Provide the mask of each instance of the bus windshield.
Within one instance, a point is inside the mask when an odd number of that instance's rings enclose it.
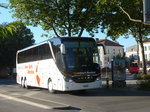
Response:
[[[99,57],[97,47],[95,43],[93,42],[95,41],[82,41],[76,40],[78,41],[68,41],[64,42],[65,48],[65,52],[66,50],[65,56],[66,68],[70,71],[96,71],[94,70],[99,69]]]

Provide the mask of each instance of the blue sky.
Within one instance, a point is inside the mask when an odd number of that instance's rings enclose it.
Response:
[[[17,20],[17,19],[12,17],[12,14],[10,10],[8,9],[0,8],[0,24],[4,23],[5,22],[9,23]],[[29,26],[27,27],[30,28],[34,35],[35,43],[38,43],[48,39],[48,38],[41,37],[42,34],[45,33],[43,29],[42,31],[42,28],[39,26],[35,27]],[[126,39],[122,37],[121,36],[118,40],[117,38],[117,42],[119,42],[119,44],[123,45],[126,50],[126,47],[131,46],[136,44],[135,39],[131,37],[130,37],[127,39]],[[98,33],[97,35],[96,33],[94,38],[104,39],[106,36],[106,35],[102,33]],[[85,37],[89,37],[88,33],[84,32],[82,36]],[[7,3],[8,5],[8,0],[2,0],[0,3]],[[109,40],[111,40],[110,38]]]

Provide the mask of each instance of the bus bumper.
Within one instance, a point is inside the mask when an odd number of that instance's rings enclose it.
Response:
[[[81,90],[86,90],[90,89],[101,88],[102,86],[102,81],[100,80],[96,80],[98,81],[87,83],[82,83],[68,82],[64,82],[63,92],[64,91],[68,91]]]

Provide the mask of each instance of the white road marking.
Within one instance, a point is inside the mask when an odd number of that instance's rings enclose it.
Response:
[[[39,100],[47,102],[56,104],[55,108],[56,107],[61,107],[66,106],[64,107],[69,107],[70,105],[63,103],[58,102],[50,100],[43,99],[39,98],[35,97],[37,98],[31,96],[34,95],[38,93],[39,92],[35,92],[31,91],[33,92],[29,92],[23,95],[21,94],[10,94],[12,95],[25,96],[29,98],[36,99],[34,100]],[[3,94],[5,93],[2,94],[0,93],[0,97],[2,97],[6,99],[10,99],[16,101],[31,105],[38,107],[39,107],[43,108],[42,107],[38,105],[42,105],[43,106],[42,104],[35,103],[30,101],[25,100],[25,103],[24,100],[19,98],[14,97],[7,95]],[[51,109],[54,108],[46,105],[46,108],[45,108],[45,104],[44,106],[44,109],[46,109]],[[7,92],[8,91],[2,90],[0,90],[0,92]],[[56,106],[58,105],[63,105],[61,106]],[[17,100],[19,99],[19,101]]]
[[[64,106],[69,107],[70,105],[63,103],[58,102],[50,100],[43,99],[39,98],[31,97],[32,96],[28,96],[26,97],[34,99],[44,101],[57,104],[59,105],[63,105]],[[57,107],[56,105],[55,107]],[[58,105],[58,107],[59,107],[59,106]]]
[[[28,96],[32,96],[36,94],[40,93],[40,91],[36,92],[38,91],[30,91],[32,92],[28,92],[22,96],[30,97]]]
[[[0,97],[4,97],[3,98],[15,101],[27,104],[33,106],[38,107],[44,109],[52,109],[52,107],[45,105],[44,105],[37,103],[29,101],[22,99],[14,97],[7,95],[1,94],[0,92]]]

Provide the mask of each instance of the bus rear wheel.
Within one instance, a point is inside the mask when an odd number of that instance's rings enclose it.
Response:
[[[21,87],[24,88],[25,88],[24,79],[22,77],[21,82]]]
[[[48,91],[53,94],[54,92],[55,94],[55,90],[53,89],[53,85],[51,80],[49,80],[48,83]]]
[[[27,83],[27,79],[25,79],[24,82],[24,86],[26,89],[30,89],[30,88]]]

